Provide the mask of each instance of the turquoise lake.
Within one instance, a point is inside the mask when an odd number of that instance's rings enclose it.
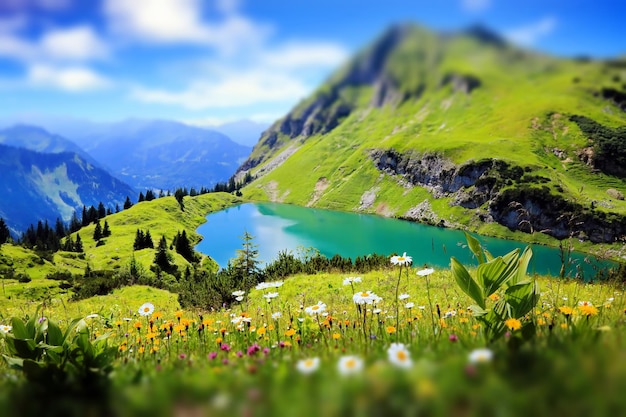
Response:
[[[281,250],[292,251],[296,256],[306,248],[314,248],[327,257],[337,254],[352,258],[375,253],[383,255],[400,254],[404,252],[413,257],[413,265],[417,267],[424,265],[437,268],[449,268],[451,255],[468,266],[476,264],[466,244],[464,233],[460,231],[371,215],[341,212],[274,203],[246,203],[209,214],[206,222],[196,230],[204,239],[196,246],[196,250],[212,257],[222,267],[226,266],[229,259],[236,257],[236,250],[241,248],[243,231],[250,233],[258,247],[260,260],[266,262],[273,260]],[[558,249],[533,244],[533,257],[528,271],[541,274],[558,275],[561,267],[561,262]],[[577,274],[587,279],[596,275],[596,270],[614,266],[612,262],[600,261],[583,253],[573,253],[568,275],[573,277]],[[516,248],[524,249],[526,243],[473,235],[495,256],[502,255]]]

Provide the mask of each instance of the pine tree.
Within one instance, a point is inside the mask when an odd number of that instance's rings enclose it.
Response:
[[[148,229],[145,233],[144,247],[147,248],[153,249],[154,248],[154,244],[149,230]]]
[[[139,250],[143,249],[145,242],[145,236],[142,230],[141,229],[137,229],[133,247],[134,250]]]
[[[123,206],[124,210],[129,209],[133,205],[129,197],[127,196]]]
[[[82,227],[82,223],[81,222],[76,211],[75,211],[72,216],[69,227],[69,233],[73,233],[77,231]]]
[[[12,240],[11,237],[10,231],[8,227],[3,218],[0,218],[0,244],[7,243],[5,242],[9,242]]]
[[[93,235],[93,239],[96,241],[100,240],[103,237],[102,228],[99,220],[97,220],[96,226],[95,226]]]
[[[74,252],[83,252],[84,250],[83,246],[82,241],[79,234],[77,232],[76,239],[74,246]]]
[[[108,222],[109,221],[105,220],[104,225],[102,232],[102,237],[108,237],[112,234],[111,233]]]
[[[115,209],[115,213],[119,213],[120,211],[120,209],[119,204],[116,203]]]
[[[65,225],[61,219],[57,217],[55,225],[55,233],[56,235],[59,239],[65,236],[66,236],[67,232]]]
[[[138,198],[138,203],[141,202],[145,201],[145,198],[143,192],[140,192]]]
[[[243,241],[242,249],[237,249],[237,256],[233,261],[233,267],[237,272],[237,274],[241,281],[241,287],[243,288],[253,284],[256,280],[259,270],[258,265],[259,265],[257,244],[253,243],[254,237],[246,231],[244,231],[244,235],[241,237]]]
[[[160,240],[157,249],[154,260],[154,264],[156,264],[161,270],[165,271],[169,271],[173,268],[171,257],[167,249],[167,242],[165,236],[163,235]]]
[[[97,218],[100,219],[105,217],[106,215],[106,209],[102,202],[99,202],[99,204],[97,210]]]
[[[177,253],[184,257],[187,261],[191,262],[195,262],[195,256],[193,248],[186,234],[185,229],[181,232],[178,232],[174,239],[173,244]]]
[[[155,199],[155,195],[153,191],[151,190],[147,190],[145,197],[146,202],[147,201],[151,201]]]

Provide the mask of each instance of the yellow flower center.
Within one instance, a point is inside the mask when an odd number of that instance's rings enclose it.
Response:
[[[305,367],[309,368],[314,366],[314,361],[312,359],[308,359],[304,362],[305,366]]]
[[[319,305],[316,305],[312,307],[312,310],[318,310],[319,309]]]
[[[405,351],[401,350],[397,352],[397,358],[401,361],[406,361],[408,357]]]
[[[149,312],[150,308],[149,310],[149,307],[144,307],[144,312]]]
[[[355,360],[351,358],[345,362],[345,367],[349,369],[356,367],[356,362]]]
[[[363,291],[360,295],[362,296],[360,297],[368,297],[369,295],[368,293],[364,292]]]

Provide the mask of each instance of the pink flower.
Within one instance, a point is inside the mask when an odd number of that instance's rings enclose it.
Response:
[[[236,354],[237,357],[241,357],[243,356],[243,352],[241,351],[237,351]]]
[[[228,344],[224,343],[220,345],[220,350],[229,352],[231,348],[230,347]]]
[[[257,352],[261,350],[260,346],[258,344],[254,343],[254,344],[250,346],[247,350],[248,357],[253,355]]]
[[[214,360],[217,356],[217,352],[210,352],[208,356],[209,360]]]
[[[452,342],[457,342],[458,340],[458,336],[455,334],[450,334],[449,337],[449,341]]]

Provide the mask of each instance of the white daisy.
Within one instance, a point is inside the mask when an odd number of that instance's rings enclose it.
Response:
[[[320,314],[326,311],[326,304],[320,301],[315,305],[311,306],[305,308],[305,312],[310,315],[313,315]]]
[[[433,268],[424,268],[422,269],[417,271],[417,275],[420,276],[427,276],[435,272]]]
[[[469,353],[468,358],[469,362],[473,364],[480,363],[484,363],[492,361],[493,357],[493,351],[487,348],[478,348]]]
[[[343,285],[350,285],[354,283],[358,283],[362,282],[362,281],[361,277],[348,277],[343,280]]]
[[[5,334],[11,331],[12,330],[12,326],[8,325],[0,325],[0,332],[5,333]]]
[[[319,367],[320,361],[318,357],[303,359],[298,361],[296,367],[298,371],[304,374],[310,374],[316,371]]]
[[[405,308],[410,309],[414,307],[414,303],[413,302],[409,302],[405,304]]]
[[[412,262],[412,257],[406,255],[405,251],[402,256],[392,256],[391,259],[391,263],[394,265],[410,265]]]
[[[404,368],[408,368],[412,366],[412,361],[409,352],[403,343],[392,343],[387,351],[390,362],[394,365],[398,367]]]
[[[237,291],[232,292],[232,295],[236,297],[241,297],[245,295],[245,291],[241,290],[237,290]]]
[[[404,300],[409,298],[410,296],[409,294],[403,293],[404,294],[400,294],[398,297],[399,300]]]
[[[371,291],[365,291],[363,292],[359,292],[353,295],[353,301],[357,304],[372,304],[377,300],[380,298],[377,295]]]
[[[282,317],[282,313],[280,312],[274,312],[276,313],[272,313],[271,317],[273,318],[271,319],[277,320]]]
[[[360,357],[349,355],[351,356],[344,356],[340,358],[338,364],[338,368],[339,372],[343,375],[347,375],[356,374],[360,372],[363,368],[363,361]]]
[[[154,310],[154,306],[152,303],[146,302],[148,303],[145,303],[139,308],[138,313],[142,316],[148,316],[152,314]]]

